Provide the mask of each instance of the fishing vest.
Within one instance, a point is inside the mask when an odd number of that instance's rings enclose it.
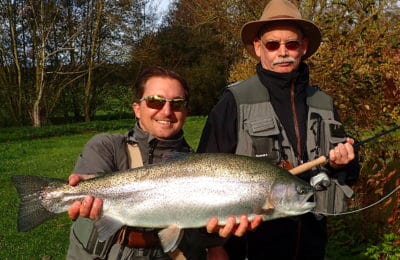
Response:
[[[237,106],[237,117],[238,141],[235,153],[240,155],[244,155],[258,157],[263,157],[278,163],[286,159],[295,166],[299,164],[294,150],[281,123],[272,106],[268,90],[260,81],[257,75],[246,80],[232,84],[227,88],[234,96]],[[308,107],[307,134],[306,148],[309,161],[315,159],[322,155],[327,155],[331,149],[339,143],[344,141],[346,136],[342,124],[334,119],[334,110],[333,99],[327,94],[315,86],[308,86],[306,102]],[[335,180],[333,180],[327,191],[318,192],[319,200],[318,210],[324,212],[340,212],[347,209],[347,197],[352,197],[352,192],[346,194],[349,188],[348,186],[336,188],[337,185],[342,186]],[[309,175],[324,171],[323,166],[317,166],[309,172]]]
[[[298,165],[294,150],[288,139],[287,135],[272,106],[267,88],[264,87],[256,75],[249,79],[230,86],[227,88],[234,96],[237,104],[238,132],[238,143],[236,149],[236,154],[267,158],[277,162],[282,159],[289,160],[294,166]],[[308,112],[307,129],[307,153],[310,160],[318,157],[322,152],[322,145],[317,138],[327,133],[322,133],[322,125],[325,123],[335,124],[335,128],[341,127],[340,123],[334,120],[333,109],[333,101],[331,97],[316,87],[307,87],[307,104],[309,108]],[[338,143],[344,141],[344,135],[340,138],[333,136],[330,138],[332,143]],[[282,158],[284,156],[288,158]]]

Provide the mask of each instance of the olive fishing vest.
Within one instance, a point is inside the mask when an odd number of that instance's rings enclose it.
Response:
[[[237,154],[258,157],[264,157],[278,163],[284,160],[290,161],[295,166],[299,165],[293,148],[289,141],[288,137],[272,106],[267,88],[264,87],[256,75],[246,80],[228,86],[228,90],[233,94],[237,105],[237,117],[238,141],[235,153]],[[346,136],[342,124],[334,119],[334,110],[333,99],[328,95],[317,87],[310,85],[307,89],[307,97],[306,101],[308,106],[307,135],[306,146],[309,161],[323,155],[327,155],[331,149],[339,143],[344,141]],[[333,180],[327,191],[318,192],[317,197],[317,211],[332,213],[341,212],[347,209],[347,199],[353,195],[352,190],[346,185],[340,185],[337,180]],[[318,166],[311,170],[315,173],[323,171],[322,166]]]
[[[238,117],[238,142],[236,150],[236,154],[267,158],[277,162],[281,160],[289,160],[294,166],[298,165],[294,150],[290,144],[287,135],[272,106],[267,88],[264,87],[256,75],[251,78],[229,86],[228,89],[234,95],[237,105]],[[337,129],[341,128],[341,123],[334,120],[333,107],[333,101],[331,97],[316,87],[311,86],[307,88],[307,104],[309,108],[308,112],[307,129],[307,143],[306,143],[308,158],[313,159],[328,152],[332,145],[343,141],[345,136],[344,131],[338,135],[339,131]],[[330,129],[325,130],[327,124]]]

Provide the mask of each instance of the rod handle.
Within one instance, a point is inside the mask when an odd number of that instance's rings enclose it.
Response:
[[[289,170],[290,173],[294,175],[297,175],[311,169],[316,166],[324,164],[326,164],[328,160],[326,156],[321,156],[311,161],[307,162]]]

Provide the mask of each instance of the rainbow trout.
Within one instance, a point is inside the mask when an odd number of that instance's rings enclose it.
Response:
[[[182,237],[182,229],[205,226],[211,217],[218,217],[222,225],[229,216],[234,216],[239,220],[240,216],[246,215],[251,219],[256,215],[261,215],[266,220],[302,214],[311,211],[316,203],[308,201],[313,194],[312,186],[264,159],[228,154],[192,154],[167,162],[110,174],[84,181],[73,187],[66,184],[65,180],[54,179],[31,176],[13,176],[13,181],[20,195],[20,206],[18,224],[19,231],[27,231],[59,213],[65,212],[73,201],[82,199],[87,195],[103,198],[103,216],[95,222],[101,241],[109,238],[124,225],[137,227],[160,228],[159,236],[165,252],[174,250]]]

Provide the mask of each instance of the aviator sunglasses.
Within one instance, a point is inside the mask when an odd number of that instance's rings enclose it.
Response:
[[[147,96],[140,99],[139,102],[144,101],[146,101],[147,106],[153,109],[162,109],[167,101],[168,103],[169,101],[172,110],[182,110],[186,109],[187,105],[187,100],[184,98],[178,98],[168,99],[161,96],[155,95],[151,95],[153,96]]]
[[[300,41],[296,40],[292,40],[285,42],[281,42],[272,40],[264,43],[262,41],[262,43],[268,51],[275,51],[279,49],[281,44],[285,45],[285,48],[292,51],[297,50],[300,46]]]

